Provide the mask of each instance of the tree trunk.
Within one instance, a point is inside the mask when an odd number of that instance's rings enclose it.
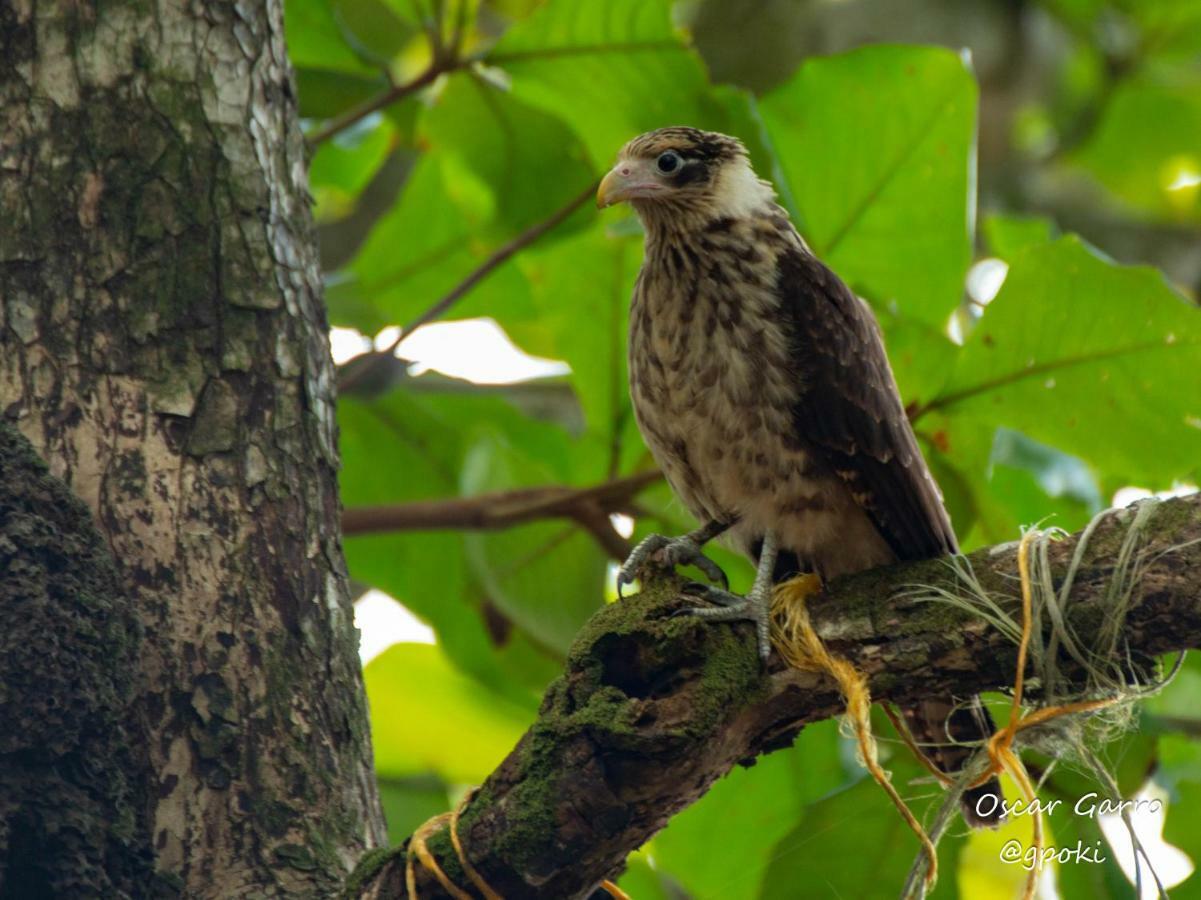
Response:
[[[174,886],[190,897],[330,895],[363,851],[383,841],[347,578],[339,541],[333,384],[292,78],[283,43],[280,0],[260,4],[92,2],[54,3],[19,0],[0,6],[0,418],[20,430],[60,481],[86,503],[116,564],[119,588],[136,611],[146,637],[125,675],[137,700],[123,715],[144,758],[130,776],[132,811],[161,874],[156,891]],[[0,879],[17,850],[11,829],[46,835],[92,810],[0,799]],[[81,867],[58,869],[45,889],[55,897],[115,895]],[[58,645],[51,664],[67,666],[84,648],[70,639]],[[26,838],[21,854],[39,852]]]

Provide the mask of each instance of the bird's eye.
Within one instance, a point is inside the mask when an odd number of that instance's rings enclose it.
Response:
[[[672,173],[678,169],[682,163],[681,157],[674,151],[666,151],[659,155],[657,161],[657,167],[660,172],[666,174]]]

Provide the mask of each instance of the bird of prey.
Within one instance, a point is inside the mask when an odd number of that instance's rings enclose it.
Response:
[[[901,402],[875,319],[867,305],[812,253],[775,199],[773,187],[754,173],[744,145],[733,137],[686,127],[667,127],[638,136],[626,145],[598,188],[599,207],[628,200],[645,227],[645,258],[632,296],[628,359],[631,397],[639,429],[675,493],[701,525],[683,537],[650,536],[639,544],[618,574],[619,587],[630,583],[645,563],[694,564],[712,580],[727,584],[720,568],[702,553],[703,544],[719,536],[757,564],[755,582],[745,598],[713,585],[688,584],[686,594],[707,604],[686,611],[710,621],[752,620],[762,657],[769,654],[768,617],[772,586],[793,573],[814,573],[826,579],[895,562],[957,553],[957,543],[938,488],[923,459]],[[972,751],[962,745],[993,733],[978,700],[963,704],[933,697],[905,710],[911,729],[940,769],[958,771]],[[993,782],[965,794],[965,815],[974,825],[995,824],[997,814],[976,813],[976,801],[1000,788]]]

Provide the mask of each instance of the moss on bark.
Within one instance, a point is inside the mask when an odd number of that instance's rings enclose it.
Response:
[[[0,422],[0,623],[0,797],[0,896],[28,898],[154,897],[171,894],[169,886],[154,879],[146,811],[149,779],[145,763],[131,748],[144,737],[129,714],[133,686],[128,674],[135,663],[143,634],[132,603],[122,592],[115,567],[87,509],[55,478],[16,430]]]

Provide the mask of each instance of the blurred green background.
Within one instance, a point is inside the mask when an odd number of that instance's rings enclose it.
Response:
[[[612,562],[649,531],[679,533],[693,524],[659,480],[627,478],[653,467],[630,416],[624,366],[627,303],[641,255],[641,230],[627,208],[597,213],[586,194],[630,136],[667,124],[689,124],[741,136],[811,246],[875,307],[907,407],[966,549],[1010,539],[1035,520],[1076,530],[1096,511],[1147,492],[1193,490],[1201,448],[1201,4],[1198,0],[973,2],[942,0],[545,0],[286,0],[287,35],[312,153],[311,175],[339,376],[344,501],[351,517],[365,506],[395,506],[385,518],[347,528],[346,551],[361,601],[377,765],[394,841],[484,778],[525,730],[579,625],[612,595]],[[807,729],[794,747],[731,774],[633,858],[621,885],[635,898],[894,897],[917,847],[881,792],[864,777],[834,722]],[[1187,664],[1175,684],[1144,706],[1138,730],[1104,751],[1127,795],[1147,790],[1167,799],[1166,840],[1201,860],[1201,665]],[[1029,836],[1026,821],[993,835],[954,834],[944,842],[939,897],[1015,897],[1023,872],[996,859],[1003,839]],[[1132,896],[1115,847],[1104,864],[1058,865],[1044,887],[1068,898]],[[880,726],[893,777],[918,807],[938,795]],[[1104,841],[1095,819],[1051,818],[1052,843]],[[1073,800],[1090,787],[1086,777],[1062,766],[1043,792]],[[478,508],[521,524],[486,530],[451,500],[485,496]],[[1162,874],[1180,879],[1188,860],[1160,848]],[[749,581],[748,564],[718,552],[738,588]],[[393,628],[402,606],[432,631]],[[1201,897],[1201,874],[1184,880],[1173,897]],[[566,489],[599,489],[558,507]]]

